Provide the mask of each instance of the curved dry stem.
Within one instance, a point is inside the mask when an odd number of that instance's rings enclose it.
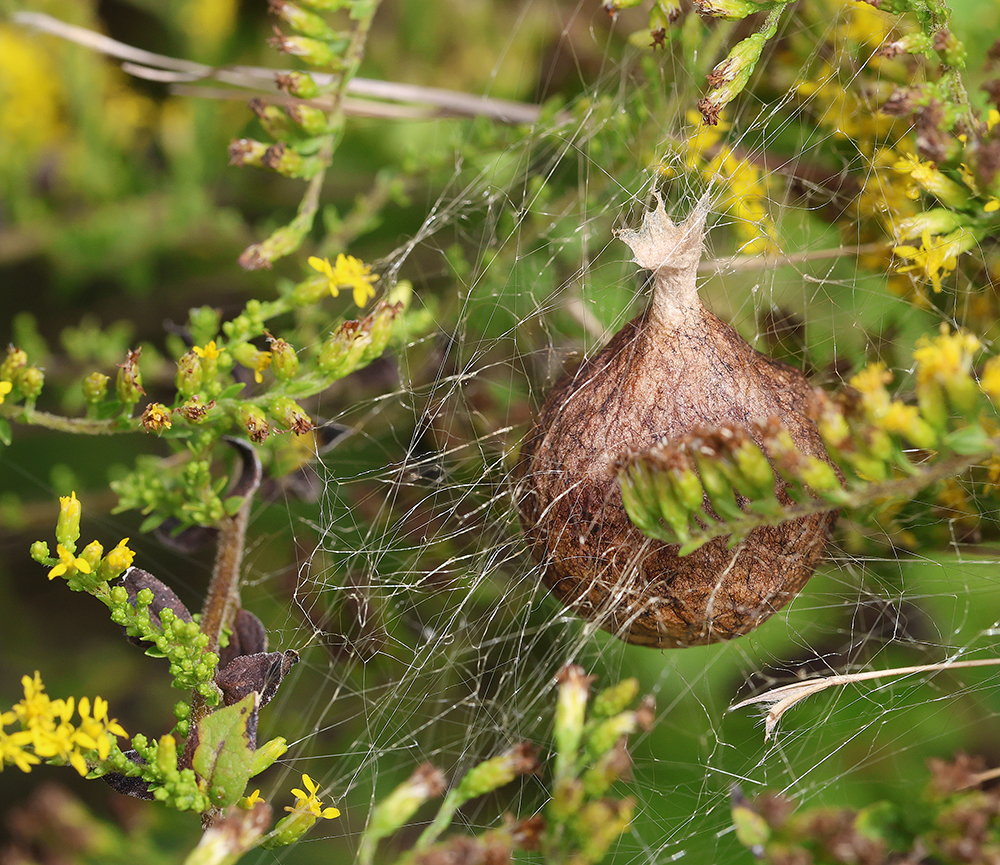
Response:
[[[822,678],[808,680],[774,688],[761,694],[744,700],[730,707],[729,712],[755,704],[771,704],[765,719],[765,740],[769,739],[784,713],[801,701],[810,696],[832,687],[895,676],[901,676],[954,669],[989,666],[1000,666],[1000,658],[950,662],[943,662],[935,664],[911,666],[851,674],[837,674]]]

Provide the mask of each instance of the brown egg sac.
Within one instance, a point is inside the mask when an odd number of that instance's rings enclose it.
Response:
[[[632,249],[637,264],[653,272],[653,294],[648,308],[622,328],[601,351],[556,381],[524,443],[517,471],[520,520],[547,587],[568,607],[628,642],[659,647],[683,647],[726,640],[749,632],[795,597],[820,561],[836,512],[821,513],[754,530],[731,550],[725,538],[717,538],[681,558],[677,546],[648,538],[632,524],[624,508],[614,465],[623,454],[678,439],[693,430],[729,424],[749,430],[752,423],[778,419],[803,453],[828,459],[814,422],[806,415],[812,389],[800,371],[762,355],[702,305],[697,293],[696,273],[702,252],[707,200],[703,199],[684,223],[676,225],[666,216],[662,203],[645,215],[640,231],[624,230],[619,235]]]

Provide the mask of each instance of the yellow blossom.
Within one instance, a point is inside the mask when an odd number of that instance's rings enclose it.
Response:
[[[107,760],[117,736],[128,736],[123,728],[107,715],[108,703],[97,696],[92,703],[86,696],[77,701],[72,698],[51,700],[46,694],[38,671],[31,677],[25,676],[21,679],[25,697],[8,712],[0,714],[0,769],[4,762],[13,764],[26,773],[43,759],[71,765],[83,777],[89,772],[88,759]],[[17,720],[22,729],[12,733],[5,732],[2,727]],[[79,724],[73,724],[74,707],[81,718]]]
[[[882,362],[875,362],[867,366],[849,380],[850,386],[861,393],[867,395],[880,397],[885,394],[887,400],[887,394],[884,386],[892,381],[893,375]]]
[[[354,302],[360,307],[364,307],[368,299],[376,295],[372,284],[380,278],[371,272],[371,268],[355,257],[338,254],[336,264],[332,266],[327,258],[309,257],[308,264],[326,278],[332,296],[337,297],[341,287],[349,287],[353,290]]]
[[[84,574],[89,574],[91,571],[91,566],[86,560],[81,557],[76,557],[65,548],[62,544],[57,544],[57,552],[60,562],[51,569],[48,575],[50,580],[56,577],[66,575],[71,575],[79,571]]]
[[[262,373],[271,365],[272,355],[270,351],[257,351],[254,360],[254,377],[257,384],[262,383],[263,379]]]
[[[294,813],[310,814],[317,818],[334,819],[340,815],[340,811],[335,807],[323,807],[323,803],[316,795],[319,785],[306,774],[302,774],[302,782],[308,793],[296,788],[290,791],[296,799],[295,805],[291,807],[286,806],[285,810]]]
[[[82,511],[81,502],[76,498],[74,490],[69,497],[60,496],[60,505],[55,534],[58,542],[72,548],[80,535],[80,523]]]
[[[258,802],[262,800],[259,789],[255,789],[249,796],[245,797],[238,803],[240,807],[248,810],[252,810]]]
[[[105,558],[105,565],[116,575],[122,573],[131,566],[135,556],[135,552],[128,547],[129,538],[124,538],[110,551]]]
[[[914,183],[909,192],[911,199],[917,199],[921,188],[933,195],[946,204],[958,207],[965,205],[968,201],[968,192],[955,182],[943,174],[933,163],[922,160],[914,154],[905,154],[892,166],[895,170],[908,175]]]
[[[988,110],[987,121],[987,128],[990,132],[1000,121],[1000,111],[994,107]]]
[[[13,384],[9,381],[4,380],[0,380],[0,404],[4,403],[3,402],[5,397],[11,392],[13,388]]]
[[[195,346],[191,349],[199,358],[211,360],[217,359],[221,354],[223,349],[218,348],[215,340],[211,340],[204,348]]]
[[[1000,492],[1000,456],[994,455],[989,458],[985,465],[987,475],[987,479],[984,485],[984,493],[988,494],[993,493]]]
[[[926,229],[922,234],[921,244],[920,248],[909,245],[899,245],[894,248],[894,253],[901,258],[909,259],[912,263],[896,267],[897,272],[903,273],[919,271],[931,281],[934,293],[942,292],[942,277],[950,274],[956,267],[958,254],[967,250],[968,246],[961,248],[964,244],[951,241],[947,238],[932,237]]]
[[[992,213],[1000,210],[1000,199],[996,196],[991,196],[984,206],[984,211],[988,213]]]
[[[913,357],[917,364],[917,383],[926,383],[933,380],[949,381],[959,377],[967,377],[971,372],[973,355],[981,346],[979,339],[973,334],[963,331],[949,332],[947,325],[942,324],[939,335],[933,338],[921,337],[917,342]]]

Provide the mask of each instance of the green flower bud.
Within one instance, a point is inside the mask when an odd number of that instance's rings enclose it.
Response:
[[[119,370],[116,383],[117,396],[124,406],[130,407],[136,404],[145,392],[142,386],[141,374],[138,367],[138,362],[142,349],[128,350],[125,362],[119,365]]]
[[[165,776],[171,776],[177,772],[177,756],[176,741],[171,734],[166,734],[159,739],[156,757],[156,762],[158,770]]]
[[[965,67],[968,56],[967,50],[963,42],[957,39],[951,31],[943,28],[935,33],[933,39],[933,48],[941,57],[945,64],[960,69]]]
[[[470,799],[480,796],[498,789],[519,776],[534,773],[539,768],[534,749],[529,743],[518,743],[502,754],[484,761],[469,770],[448,798],[456,808]]]
[[[16,348],[12,345],[7,346],[7,356],[0,365],[0,379],[12,382],[14,382],[17,374],[20,369],[27,365],[27,355],[25,351]]]
[[[189,422],[196,425],[202,423],[206,418],[209,410],[216,405],[214,400],[206,404],[202,400],[199,396],[193,396],[175,410]]]
[[[919,237],[925,232],[931,235],[943,235],[952,232],[962,224],[960,215],[953,211],[942,208],[933,208],[902,220],[897,225],[895,231],[897,238],[901,240]]]
[[[98,372],[93,372],[84,378],[82,385],[83,394],[87,403],[92,406],[95,406],[106,398],[109,379],[108,375]]]
[[[658,510],[655,495],[651,488],[651,479],[641,464],[636,463],[620,474],[619,483],[624,506],[631,521],[647,536],[656,537],[660,530]]]
[[[696,512],[703,507],[705,491],[700,478],[685,460],[683,467],[670,468],[670,481],[678,500],[683,508],[690,512]]]
[[[425,763],[417,768],[410,777],[391,792],[373,809],[367,829],[361,843],[358,857],[359,861],[371,861],[371,857],[379,840],[395,831],[407,822],[424,802],[441,795],[445,788],[445,778],[442,772],[429,763]]]
[[[271,404],[270,413],[283,427],[300,435],[310,431],[314,428],[314,424],[304,410],[288,397],[280,397]]]
[[[267,42],[281,52],[302,58],[308,65],[320,67],[327,67],[336,71],[343,68],[343,62],[339,54],[348,46],[346,40],[324,41],[304,36],[286,36],[280,32]]]
[[[30,554],[33,560],[41,564],[46,564],[50,557],[50,550],[47,543],[43,541],[35,541],[30,548]]]
[[[752,497],[768,495],[773,492],[775,479],[773,470],[765,455],[754,441],[747,438],[735,449],[733,456],[738,473],[745,480],[749,495],[752,491]]]
[[[279,88],[290,95],[302,99],[312,99],[320,95],[320,91],[313,78],[308,73],[295,71],[288,73],[276,75],[276,83]]]
[[[584,790],[588,798],[598,798],[604,795],[611,786],[620,779],[628,777],[632,766],[632,762],[627,750],[624,740],[618,740],[613,748],[601,755],[585,773],[583,778]]]
[[[370,334],[361,330],[359,321],[348,321],[341,325],[323,346],[317,359],[317,367],[331,379],[339,378],[353,371],[360,362],[365,350],[372,342]]]
[[[17,372],[14,382],[25,398],[30,401],[37,399],[41,392],[44,381],[44,373],[40,368],[33,366],[28,366],[21,369]]]
[[[838,494],[842,492],[842,485],[834,469],[830,464],[815,456],[806,456],[799,466],[798,475],[802,482],[818,494]]]
[[[702,16],[732,20],[738,20],[761,11],[763,6],[749,0],[695,0],[696,11]],[[757,55],[760,53],[758,48]]]
[[[733,487],[719,464],[720,455],[713,449],[711,453],[705,454],[700,451],[696,453],[696,462],[703,486],[709,497],[713,508],[723,520],[740,519],[744,514],[736,502]]]
[[[299,368],[299,362],[294,349],[288,342],[280,338],[270,339],[271,367],[276,377],[283,382],[288,382],[295,376]]]
[[[655,29],[658,27],[664,27],[677,21],[682,11],[679,0],[658,0],[655,5],[651,14],[651,29]],[[658,15],[654,20],[653,16],[654,14]]]
[[[638,695],[639,689],[639,681],[635,678],[627,678],[605,689],[595,697],[591,711],[593,717],[610,717],[624,711],[626,707],[634,701]]]
[[[80,524],[82,509],[81,502],[76,498],[74,490],[69,497],[60,497],[60,507],[55,534],[57,542],[70,550],[75,550],[75,543],[80,535]]]
[[[270,435],[270,427],[262,410],[255,405],[244,403],[239,406],[238,417],[240,423],[253,443],[260,444]]]
[[[295,29],[307,36],[323,40],[329,40],[336,36],[335,32],[331,30],[324,19],[315,13],[309,12],[286,0],[270,0],[270,10],[283,19]]]
[[[565,665],[557,676],[558,690],[553,737],[556,747],[556,776],[561,777],[572,771],[583,734],[586,709],[592,677],[585,675],[583,669],[577,665]]]
[[[291,177],[304,176],[305,161],[302,155],[281,140],[267,149],[261,161],[261,167],[273,170],[284,176]]]
[[[203,374],[202,363],[195,351],[189,351],[177,360],[177,372],[175,378],[175,384],[180,395],[186,399],[197,394],[202,384]]]
[[[239,139],[231,141],[228,151],[230,165],[237,166],[255,167],[259,168],[263,167],[263,159],[268,149],[268,145],[253,139]]]
[[[268,135],[277,140],[288,138],[293,132],[293,128],[285,111],[278,107],[270,104],[260,97],[255,97],[248,101],[248,106],[257,117],[263,129]]]
[[[248,777],[255,776],[269,767],[288,751],[287,739],[277,736],[255,750]]]
[[[680,499],[674,483],[674,470],[669,465],[664,467],[651,467],[653,493],[660,516],[671,528],[682,543],[690,538],[690,523],[691,509],[687,508]],[[682,465],[685,461],[672,454],[670,464]],[[703,498],[699,495],[698,506],[695,510],[699,510]],[[699,482],[699,494],[701,487]]]
[[[584,796],[584,785],[577,777],[563,777],[554,783],[552,799],[550,806],[551,813],[557,822],[564,822],[578,811],[583,802]]]
[[[288,107],[287,112],[291,120],[302,128],[303,132],[310,136],[318,136],[326,133],[329,128],[330,119],[326,112],[314,107],[302,104],[293,104]]]

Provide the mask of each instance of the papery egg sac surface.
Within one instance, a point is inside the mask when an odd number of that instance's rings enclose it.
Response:
[[[623,327],[602,350],[556,381],[524,442],[517,470],[517,496],[522,528],[548,588],[567,606],[628,642],[660,647],[682,647],[725,640],[747,633],[785,605],[803,587],[821,558],[836,512],[821,513],[755,529],[730,550],[726,538],[715,539],[682,558],[676,546],[648,538],[632,524],[624,508],[614,466],[621,455],[678,439],[696,428],[714,428],[727,424],[748,429],[753,422],[780,421],[802,453],[828,459],[816,427],[806,412],[812,390],[802,372],[757,352],[736,331],[703,307],[695,286],[709,201],[704,197],[683,224],[672,223],[660,202],[645,214],[641,228],[618,233],[633,251],[636,264],[652,272],[653,294],[646,310]]]

